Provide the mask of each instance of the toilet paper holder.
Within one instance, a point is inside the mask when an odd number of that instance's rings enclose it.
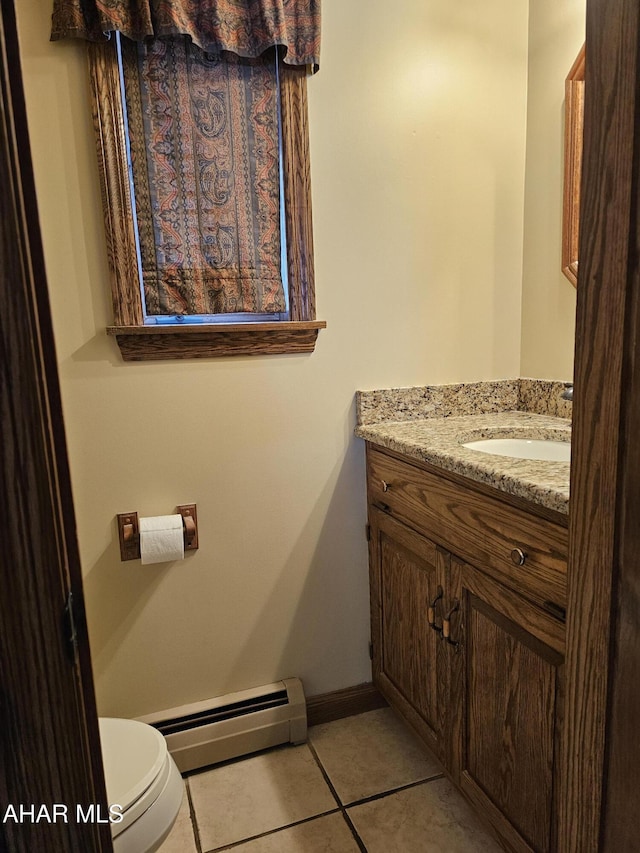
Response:
[[[120,547],[121,561],[140,559],[140,540],[138,516],[137,512],[123,513],[117,515],[118,532]],[[176,506],[176,513],[181,515],[183,520],[184,551],[198,550],[198,528],[196,504]]]

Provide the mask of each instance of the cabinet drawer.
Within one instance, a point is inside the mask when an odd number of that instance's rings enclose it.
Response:
[[[370,447],[368,451],[367,479],[368,497],[370,503],[401,520],[507,585],[552,610],[566,607],[566,574],[568,535],[565,527],[538,517],[498,499],[462,486]],[[513,561],[521,553],[524,558],[523,565],[516,565]]]

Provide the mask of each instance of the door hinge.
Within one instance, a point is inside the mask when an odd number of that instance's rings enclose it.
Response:
[[[371,528],[370,524],[366,524],[366,541],[370,543],[371,537]]]
[[[368,646],[369,652],[369,656],[370,660],[373,660],[373,643],[371,642],[369,642]]]
[[[78,643],[76,627],[74,615],[74,601],[72,591],[69,591],[65,605],[63,615],[63,625],[64,637],[71,660],[75,662],[78,650]]]

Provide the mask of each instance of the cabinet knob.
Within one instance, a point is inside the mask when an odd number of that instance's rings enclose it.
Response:
[[[527,555],[522,549],[518,548],[514,548],[511,552],[510,556],[513,563],[517,566],[524,566],[527,556]]]
[[[385,480],[381,480],[381,483],[383,492],[387,492],[391,488],[391,484],[387,483]]]

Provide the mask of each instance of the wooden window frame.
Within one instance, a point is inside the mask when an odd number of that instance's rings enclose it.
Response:
[[[315,301],[306,76],[306,68],[286,67],[281,68],[280,83],[286,243],[287,247],[290,320],[283,321],[176,325],[145,325],[138,266],[134,218],[129,178],[125,124],[116,41],[113,37],[107,43],[89,45],[90,76],[108,255],[111,277],[114,323],[105,330],[116,339],[124,361],[132,361],[244,355],[260,355],[313,352],[319,329],[327,324],[315,319]]]

